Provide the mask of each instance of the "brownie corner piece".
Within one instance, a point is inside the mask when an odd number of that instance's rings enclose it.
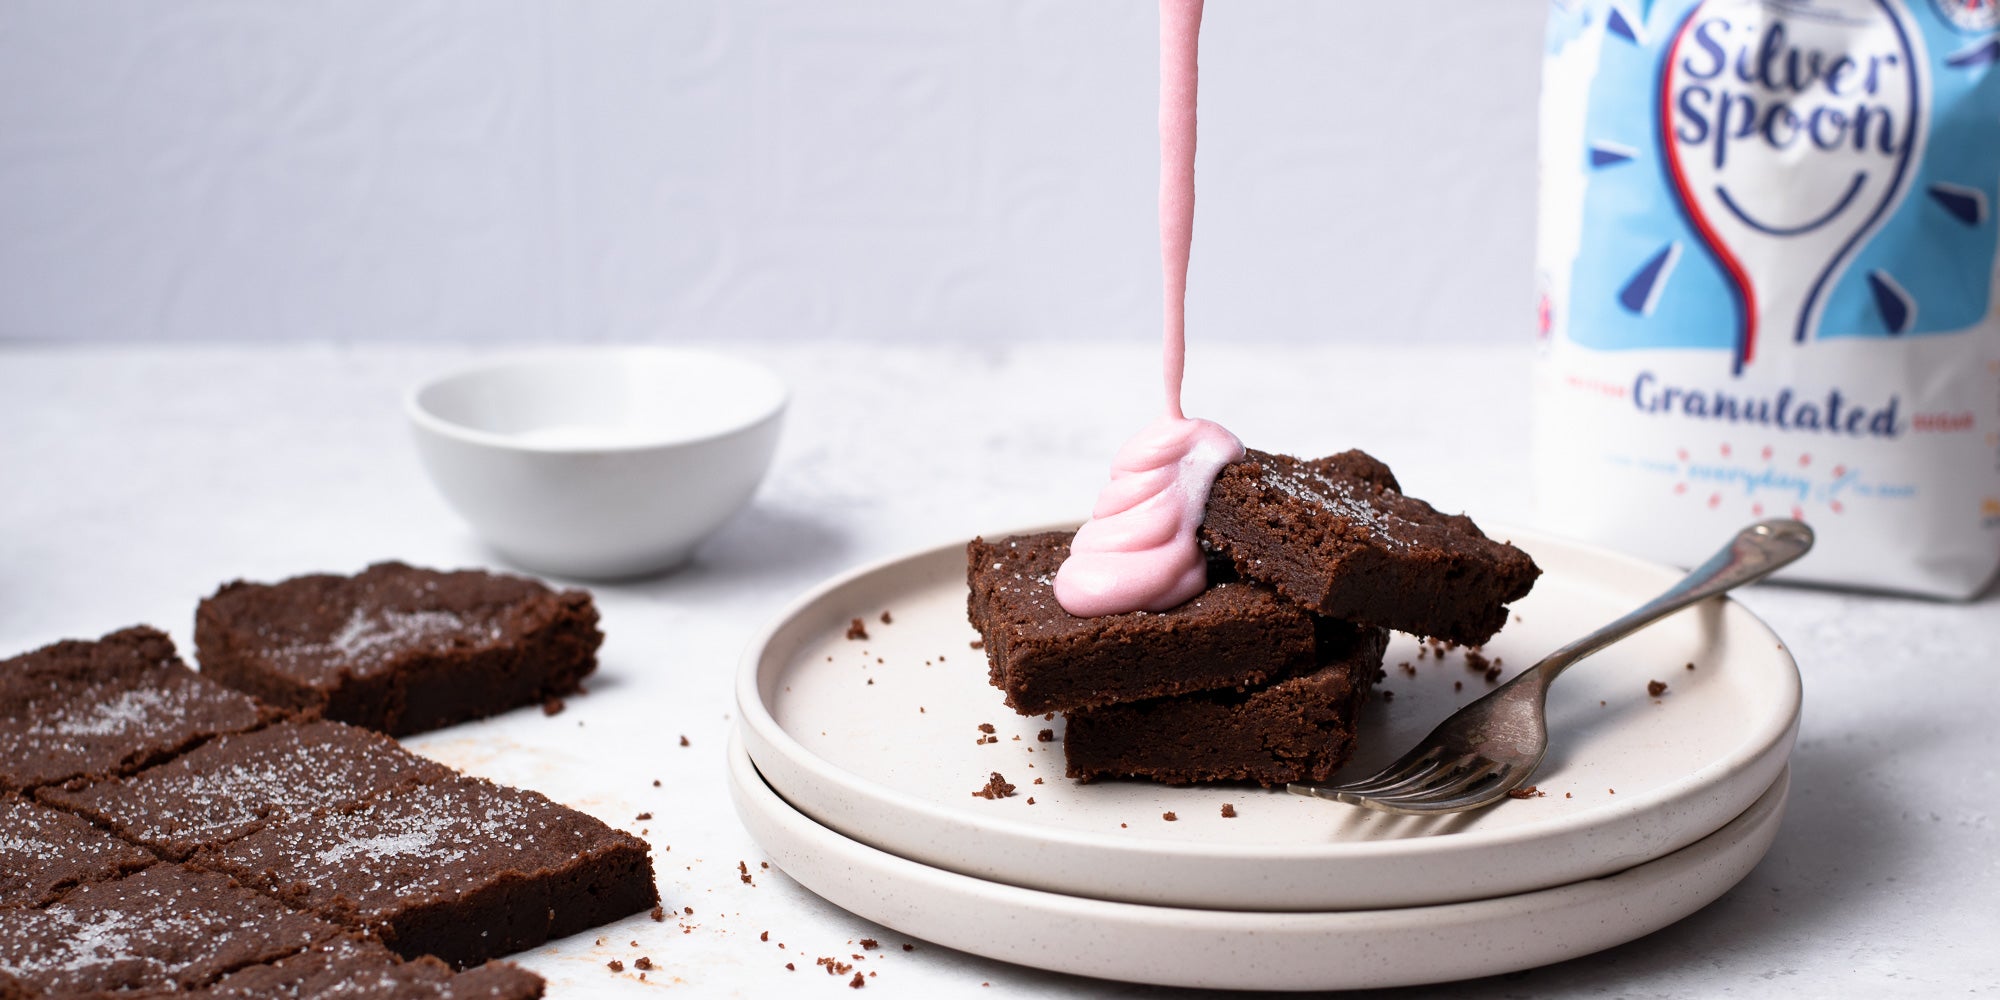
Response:
[[[404,735],[495,714],[573,692],[594,668],[602,637],[592,596],[581,590],[557,591],[527,578],[474,570],[443,572],[391,562],[374,564],[358,575],[310,574],[271,584],[233,582],[199,604],[194,637],[203,672],[278,705],[395,735]]]
[[[460,968],[654,907],[659,902],[648,847],[643,840],[533,793],[463,776],[427,784],[394,789],[350,807],[298,815],[263,827],[226,845],[202,849],[191,863],[234,876],[287,902],[374,936],[407,959],[430,953]]]
[[[981,633],[991,680],[1016,712],[1032,715],[1255,683],[1311,665],[1314,653],[1312,616],[1265,588],[1244,582],[1218,582],[1184,604],[1164,612],[1133,612],[1086,619],[1069,614],[1054,598],[1053,577],[1068,553],[1071,532],[1049,532],[987,541],[978,538],[968,545],[968,618]]]
[[[65,640],[0,662],[0,791],[15,791],[80,779],[98,779],[125,774],[176,754],[213,736],[259,728],[284,713],[194,672],[181,661],[170,638],[156,629],[137,625],[93,640]]]
[[[1512,545],[1488,538],[1469,517],[1441,513],[1424,501],[1403,494],[1387,466],[1357,450],[1310,461],[1253,450],[1218,474],[1205,513],[1202,536],[1230,557],[1241,576],[1270,585],[1289,598],[1323,615],[1471,645],[1485,642],[1506,622],[1506,605],[1527,595],[1541,571],[1530,556]]]
[[[119,879],[85,884],[45,907],[0,909],[0,976],[10,976],[37,995],[69,995],[119,991],[200,989],[236,968],[289,955],[338,933],[338,928],[315,917],[292,910],[221,875],[161,862]]]
[[[1208,692],[1176,698],[1154,699],[1068,713],[1063,743],[1068,777],[1086,781],[1102,777],[1135,777],[1173,784],[1213,781],[1252,781],[1267,787],[1295,781],[1324,781],[1346,763],[1356,746],[1356,718],[1377,678],[1388,639],[1387,629],[1321,621],[1319,665],[1307,672],[1244,690]]]

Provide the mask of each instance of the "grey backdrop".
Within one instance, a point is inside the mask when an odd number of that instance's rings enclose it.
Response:
[[[1159,322],[1154,220],[1156,20],[1147,0],[521,2],[0,0],[0,340],[882,338],[1149,338]],[[1191,337],[1487,342],[1528,335],[1536,93],[1543,4],[1537,0],[1447,0],[1439,3],[1215,0],[1204,25],[1200,189],[1190,310]]]

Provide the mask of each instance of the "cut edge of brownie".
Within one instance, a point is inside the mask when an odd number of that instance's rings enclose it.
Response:
[[[1309,668],[1314,657],[1312,617],[1266,588],[1238,581],[1217,582],[1185,604],[1165,612],[1133,612],[1086,619],[1070,615],[1054,598],[1052,579],[1067,552],[1071,532],[1045,532],[967,543],[968,619],[982,635],[990,682],[1004,693],[1006,704],[1020,714],[1031,715],[1260,683],[1270,677]]]
[[[1149,700],[1067,713],[1064,747],[1067,776],[1083,781],[1114,777],[1144,778],[1167,784],[1250,780],[1267,787],[1294,781],[1323,781],[1345,764],[1356,745],[1358,714],[1378,676],[1389,636],[1386,629],[1320,621],[1321,665],[1312,671],[1245,690]]]
[[[460,775],[429,784],[389,790],[368,801],[291,816],[226,844],[202,848],[188,864],[234,877],[288,904],[377,939],[407,959],[431,954],[460,969],[655,907],[660,899],[646,841],[535,792]],[[509,799],[522,829],[535,814],[571,825],[582,846],[566,853],[546,842],[530,848],[559,859],[509,858],[458,876],[465,884],[423,886],[394,881],[393,870],[373,872],[374,884],[360,893],[340,884],[340,878],[367,872],[352,860],[358,855],[376,855],[377,861],[413,850],[431,850],[455,822],[498,823],[495,795],[504,807]]]

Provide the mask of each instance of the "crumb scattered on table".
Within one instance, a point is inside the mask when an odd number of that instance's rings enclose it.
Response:
[[[1167,811],[1162,814],[1162,820],[1169,822],[1175,822],[1178,818],[1175,812],[1171,811]]]
[[[859,617],[852,618],[845,633],[845,638],[849,640],[866,640],[870,637],[865,624]]]
[[[1668,685],[1664,682],[1657,680],[1652,680],[1648,682],[1647,689],[1649,696],[1657,698],[1664,694],[1668,689]]]
[[[1229,803],[1223,803],[1220,808],[1220,814],[1222,818],[1235,818],[1239,815],[1233,804]]]

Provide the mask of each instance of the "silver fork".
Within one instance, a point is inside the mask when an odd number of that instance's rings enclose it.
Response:
[[[1551,682],[1571,665],[1621,638],[1693,604],[1757,580],[1807,554],[1815,540],[1811,529],[1799,521],[1773,518],[1743,529],[1724,549],[1652,601],[1555,652],[1445,720],[1413,749],[1371,777],[1331,786],[1295,782],[1287,787],[1293,793],[1330,799],[1392,813],[1430,815],[1478,809],[1502,798],[1532,777],[1547,751],[1546,692]]]

